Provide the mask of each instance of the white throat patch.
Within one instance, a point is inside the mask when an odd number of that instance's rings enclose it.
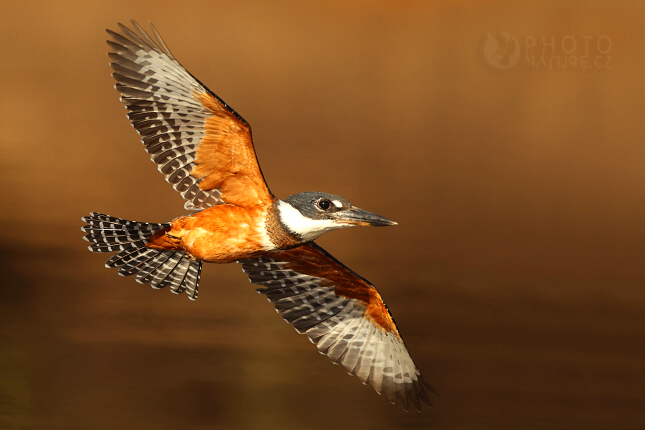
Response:
[[[352,225],[338,223],[332,220],[314,220],[304,216],[295,208],[288,203],[283,201],[279,201],[278,206],[279,215],[281,223],[288,228],[291,232],[301,236],[303,240],[308,241],[314,240],[326,232],[346,227],[350,227]]]

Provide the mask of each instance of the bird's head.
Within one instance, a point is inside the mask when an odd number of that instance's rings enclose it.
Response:
[[[305,241],[314,240],[326,232],[342,228],[356,226],[372,226],[376,227],[398,225],[394,221],[355,207],[345,198],[331,194],[319,192],[307,192],[293,195],[278,203],[280,222],[292,233],[300,237]]]

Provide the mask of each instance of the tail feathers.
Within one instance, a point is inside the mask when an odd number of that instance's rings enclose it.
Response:
[[[92,213],[87,217],[81,219],[89,224],[80,229],[88,234],[83,238],[92,244],[88,248],[93,252],[119,252],[106,261],[106,268],[119,268],[118,275],[125,276],[136,275],[136,281],[140,283],[150,283],[152,287],[157,289],[169,286],[172,292],[178,294],[185,291],[191,300],[197,299],[202,262],[198,260],[190,260],[183,251],[161,250],[145,247],[149,240],[156,232],[168,228],[171,224],[157,224],[128,221],[98,213]]]
[[[179,251],[157,251],[157,254],[151,258],[146,256],[142,257],[145,261],[137,266],[128,267],[127,264],[120,269],[120,273],[126,276],[136,273],[136,281],[140,283],[150,283],[153,288],[158,289],[168,286],[172,292],[178,294],[185,291],[191,300],[195,300],[197,297],[202,264],[202,260],[192,260],[187,258],[183,252]]]
[[[150,238],[156,232],[170,226],[169,224],[139,223],[141,222],[128,221],[102,214],[93,212],[89,217],[84,217],[81,219],[89,224],[80,229],[88,234],[83,238],[91,243],[89,249],[94,252],[133,251],[145,245]]]

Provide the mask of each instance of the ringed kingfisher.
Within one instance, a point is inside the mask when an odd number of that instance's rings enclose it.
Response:
[[[132,125],[140,135],[146,150],[165,178],[186,201],[184,207],[194,212],[165,223],[145,223],[125,220],[95,212],[81,219],[88,224],[81,228],[92,252],[118,252],[106,261],[107,268],[117,268],[120,276],[134,275],[137,282],[148,283],[155,289],[167,287],[174,293],[185,293],[192,301],[197,298],[202,263],[240,263],[250,282],[261,286],[256,291],[273,303],[277,312],[300,333],[306,334],[320,352],[365,384],[370,383],[379,394],[384,393],[392,403],[398,402],[407,410],[410,404],[420,411],[422,401],[431,405],[425,390],[436,393],[421,375],[412,359],[388,309],[373,285],[337,260],[314,242],[322,233],[353,226],[390,226],[398,223],[358,208],[340,196],[319,192],[305,192],[280,200],[269,191],[256,157],[249,124],[228,105],[179,64],[152,23],[149,34],[133,19],[133,30],[119,23],[121,34],[108,29],[112,74]]]

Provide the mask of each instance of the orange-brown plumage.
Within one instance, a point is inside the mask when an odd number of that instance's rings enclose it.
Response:
[[[166,178],[186,201],[184,208],[197,211],[164,224],[141,223],[125,220],[94,212],[82,219],[89,224],[82,228],[94,252],[118,252],[107,261],[106,266],[118,268],[120,276],[136,275],[136,281],[158,288],[168,287],[174,293],[185,293],[193,300],[197,298],[202,263],[241,263],[251,282],[263,287],[257,290],[274,303],[278,312],[301,333],[306,333],[322,353],[380,393],[384,393],[393,403],[396,399],[407,409],[410,402],[420,410],[420,400],[430,404],[424,389],[429,387],[417,369],[384,302],[374,286],[312,242],[326,232],[350,226],[377,226],[396,225],[393,221],[355,207],[342,197],[318,192],[298,193],[282,201],[273,196],[264,180],[255,152],[249,124],[222,100],[180,66],[152,25],[152,38],[133,20],[134,31],[120,24],[122,34],[107,31],[115,41],[110,41],[113,75],[132,124],[141,136],[145,148]]]
[[[293,249],[278,253],[273,257],[288,262],[287,267],[299,272],[318,277],[322,279],[321,285],[333,285],[335,293],[339,296],[358,300],[365,305],[364,315],[377,326],[400,337],[396,326],[376,289],[371,284],[325,253],[310,244],[306,244]]]
[[[156,234],[147,245],[156,249],[184,251],[191,257],[204,261],[214,263],[231,263],[243,258],[252,258],[266,254],[267,250],[267,239],[261,228],[266,215],[267,208],[262,206],[244,207],[227,204],[221,204],[196,213],[173,220],[169,229],[164,230],[162,235]]]
[[[205,134],[199,144],[197,151],[196,167],[190,172],[192,176],[203,179],[199,186],[203,190],[221,189],[222,198],[226,203],[242,206],[267,205],[273,202],[274,198],[267,187],[255,155],[250,128],[246,122],[238,118],[223,106],[215,97],[208,93],[195,94],[198,100],[208,111],[212,112],[212,116],[205,120],[204,128]]]

